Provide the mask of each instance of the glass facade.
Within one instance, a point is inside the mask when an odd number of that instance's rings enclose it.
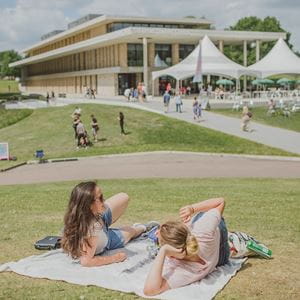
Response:
[[[162,67],[166,65],[170,66],[172,63],[172,52],[171,45],[169,44],[155,44],[155,67]]]
[[[202,26],[198,24],[193,25],[185,24],[169,24],[149,23],[136,23],[130,22],[132,23],[124,22],[115,22],[117,23],[112,23],[107,25],[107,31],[108,33],[111,32],[129,27],[142,27],[161,28],[171,28],[190,29],[196,29],[201,27],[202,29]]]
[[[179,47],[179,61],[181,61],[185,58],[195,49],[195,45],[184,44],[180,44]]]
[[[141,44],[127,44],[127,52],[128,66],[143,66],[143,45]]]

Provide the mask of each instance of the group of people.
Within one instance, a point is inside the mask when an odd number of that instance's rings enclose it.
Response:
[[[74,111],[71,116],[73,120],[72,125],[74,130],[76,143],[77,143],[77,150],[81,147],[87,149],[89,145],[92,145],[92,143],[89,139],[89,136],[85,127],[81,119],[82,111],[79,107],[76,107]],[[91,130],[94,142],[98,141],[99,128],[100,129],[98,122],[94,114],[90,115],[91,120],[90,127],[91,125]],[[123,112],[119,112],[118,119],[120,127],[120,131],[121,135],[126,135],[125,128],[125,117]]]
[[[126,88],[124,92],[124,96],[128,102],[132,101],[135,102],[139,101],[141,102],[145,102],[147,97],[146,93],[146,89],[144,83],[138,83],[137,87]]]
[[[93,89],[89,87],[87,87],[86,90],[85,97],[86,97],[90,99],[96,99],[95,94],[96,96],[96,89]]]
[[[54,91],[51,91],[51,98],[49,92],[46,93],[46,101],[49,106],[50,103],[50,98],[53,100],[55,100],[55,95]]]
[[[157,295],[167,290],[184,286],[200,280],[215,270],[216,267],[227,264],[230,256],[237,257],[237,251],[230,243],[231,239],[222,216],[225,205],[224,198],[215,198],[187,205],[179,209],[179,221],[168,221],[160,225],[153,221],[146,224],[137,223],[131,226],[111,227],[124,213],[129,203],[129,196],[125,193],[119,193],[105,200],[103,189],[94,182],[82,182],[73,188],[64,218],[64,227],[62,241],[62,249],[74,259],[78,259],[83,267],[93,267],[122,262],[127,259],[126,253],[121,250],[115,254],[107,255],[106,251],[122,248],[131,240],[156,227],[156,236],[159,249],[148,274],[144,286],[144,294],[150,296]]]
[[[79,147],[83,147],[87,150],[88,146],[92,144],[90,140],[86,129],[82,121],[81,120],[81,116],[82,112],[80,108],[76,107],[72,115],[73,121],[72,125],[75,133],[75,140],[77,140],[77,149],[79,149]],[[99,127],[98,122],[94,115],[93,114],[89,117],[91,117],[91,124],[92,134],[95,142],[99,141],[98,140],[98,135]]]

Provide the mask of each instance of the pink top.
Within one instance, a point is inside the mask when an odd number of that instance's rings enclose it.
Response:
[[[220,242],[220,234],[218,226],[221,220],[221,215],[217,209],[212,209],[208,211],[199,219],[193,224],[189,224],[188,227],[197,240],[199,245],[199,250],[198,255],[205,263],[194,262],[167,257],[166,257],[163,270],[163,277],[171,288],[178,288],[200,280],[213,271],[218,263]]]

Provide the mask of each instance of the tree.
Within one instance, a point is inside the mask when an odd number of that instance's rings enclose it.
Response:
[[[20,76],[20,69],[18,68],[10,68],[9,65],[11,63],[19,60],[23,58],[15,51],[13,50],[10,50],[6,51],[0,52],[0,77],[6,77],[4,76],[15,77]]]
[[[290,42],[289,43],[291,34],[282,28],[279,20],[274,17],[267,17],[263,19],[258,18],[254,16],[250,16],[241,19],[234,25],[225,30],[250,31],[283,32],[287,32],[287,37],[286,42],[292,50],[293,46]],[[243,64],[243,45],[224,45],[224,54],[234,61],[240,64]],[[260,44],[260,58],[263,58],[271,49],[274,45],[275,41],[271,42],[264,42]],[[247,61],[248,65],[252,64],[256,62],[255,46],[251,48],[248,44],[248,54]]]

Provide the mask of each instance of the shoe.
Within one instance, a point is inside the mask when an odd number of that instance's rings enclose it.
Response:
[[[137,223],[133,224],[133,227],[143,226],[144,230],[144,233],[147,232],[151,231],[154,227],[158,227],[160,224],[158,222],[154,221],[151,221],[145,224],[139,223]]]

